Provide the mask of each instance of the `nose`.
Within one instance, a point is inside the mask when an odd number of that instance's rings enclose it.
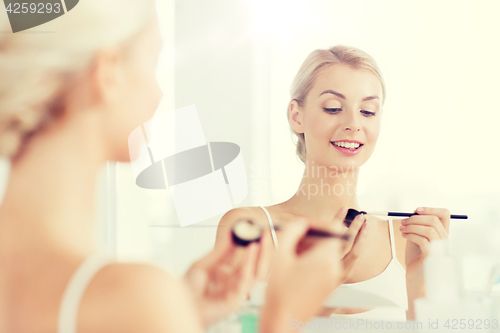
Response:
[[[348,131],[360,131],[360,127],[358,126],[353,126],[349,127],[345,127],[345,129],[343,130]]]
[[[343,127],[344,131],[348,131],[353,132],[360,131],[361,127],[361,126],[358,119],[357,120],[356,113],[353,111],[349,112],[345,112],[345,119],[343,125]]]

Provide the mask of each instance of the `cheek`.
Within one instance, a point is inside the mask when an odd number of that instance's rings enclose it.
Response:
[[[151,117],[157,108],[162,96],[162,94],[159,85],[158,85],[154,71],[148,72],[148,74],[143,76],[138,80],[136,85],[138,93],[137,95],[138,99],[138,102],[143,104],[142,111],[145,115],[148,120]]]
[[[154,74],[149,74],[147,75],[141,75],[135,76],[135,80],[131,81],[130,92],[130,98],[125,106],[128,110],[132,124],[135,127],[140,125],[151,118],[156,110],[161,99],[162,95]]]
[[[381,126],[380,121],[375,121],[365,126],[365,131],[366,139],[370,142],[371,142],[375,143],[379,137],[380,131]]]
[[[135,75],[128,85],[127,92],[121,103],[118,121],[114,129],[121,132],[116,136],[118,140],[115,144],[120,147],[118,153],[117,160],[124,161],[129,161],[129,156],[128,137],[133,130],[151,118],[157,108],[161,98],[161,91],[157,84],[154,75],[142,77]]]
[[[336,122],[331,119],[330,115],[322,114],[318,114],[316,115],[310,115],[306,120],[305,125],[306,136],[308,136],[312,139],[317,138],[315,139],[321,140],[330,139],[332,131],[336,128]]]

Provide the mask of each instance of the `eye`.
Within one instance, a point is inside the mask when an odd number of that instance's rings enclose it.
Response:
[[[339,112],[343,110],[340,108],[324,108],[324,111],[328,113],[334,114]]]
[[[360,112],[366,117],[375,116],[376,114],[377,113],[365,110],[361,110]]]

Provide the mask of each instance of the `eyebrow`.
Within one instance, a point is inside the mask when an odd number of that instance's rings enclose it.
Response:
[[[326,93],[332,94],[344,100],[347,98],[342,94],[332,90],[325,90],[319,95],[321,96],[324,94],[328,94]],[[371,96],[369,96],[362,99],[363,102],[366,101],[378,99],[380,99],[379,96],[375,95]]]
[[[371,96],[369,96],[362,99],[363,102],[366,101],[378,99],[380,99],[379,96],[375,95]]]
[[[344,95],[340,93],[336,92],[332,90],[327,90],[323,91],[320,95],[321,97],[324,93],[325,94],[329,93],[334,95],[340,98],[345,100],[346,99]]]

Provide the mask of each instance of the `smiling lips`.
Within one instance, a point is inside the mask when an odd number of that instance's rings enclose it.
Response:
[[[339,141],[331,142],[332,146],[334,147],[343,153],[347,154],[348,155],[354,155],[358,153],[359,153],[360,149],[363,145],[363,144],[357,141],[343,140],[345,141]]]

